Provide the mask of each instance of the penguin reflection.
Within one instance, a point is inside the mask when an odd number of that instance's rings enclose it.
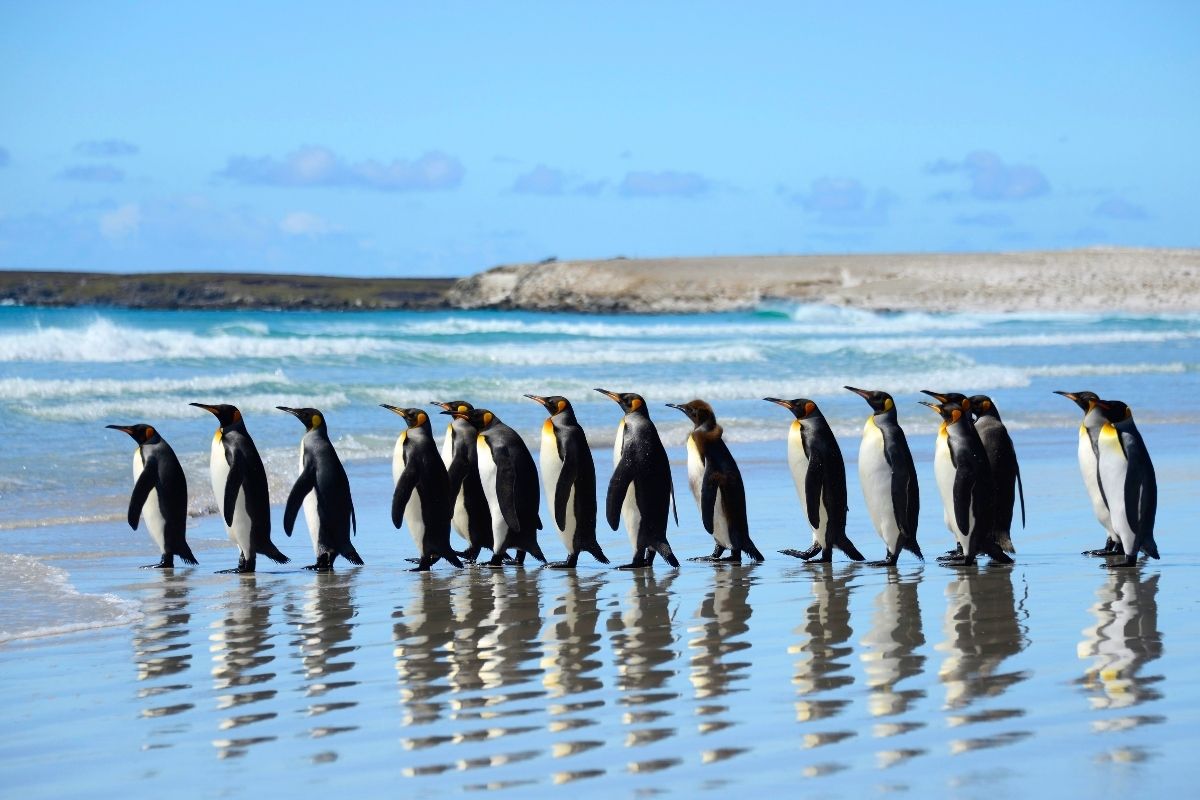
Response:
[[[869,708],[873,717],[899,716],[907,712],[913,702],[925,696],[926,692],[921,688],[897,689],[901,681],[921,674],[927,657],[917,651],[925,644],[918,594],[918,587],[924,574],[923,570],[904,577],[893,571],[889,572],[886,583],[875,596],[872,626],[860,643],[867,649],[861,654],[870,691]],[[891,727],[883,726],[877,728],[877,735],[890,735]]]
[[[219,711],[242,711],[247,713],[232,713],[218,724],[221,731],[232,731],[276,718],[277,712],[246,707],[274,699],[278,691],[269,687],[277,676],[270,668],[275,659],[269,620],[273,593],[270,585],[251,572],[240,576],[236,587],[226,593],[223,602],[226,610],[224,619],[213,623],[214,632],[210,636],[213,664],[212,673]],[[221,758],[243,756],[252,745],[276,739],[274,735],[242,736],[217,739],[213,741]],[[252,727],[247,733],[257,732]]]
[[[608,628],[613,633],[612,646],[617,671],[618,703],[627,709],[623,717],[625,724],[636,727],[628,732],[625,743],[628,748],[668,738],[676,733],[675,727],[645,726],[670,715],[679,693],[670,688],[676,655],[670,604],[671,596],[670,588],[678,573],[668,573],[661,579],[649,570],[636,570],[625,600],[623,613],[615,614],[609,619]],[[653,768],[653,762],[631,764],[632,771]]]
[[[169,703],[167,695],[190,689],[190,683],[166,682],[169,677],[180,676],[189,669],[192,659],[190,632],[189,580],[187,576],[164,571],[156,574],[152,584],[143,597],[143,618],[135,625],[132,640],[139,681],[138,698],[147,702],[141,713],[143,717],[152,718],[174,715],[194,708],[192,703]]]
[[[455,624],[451,604],[455,575],[425,571],[412,584],[408,602],[393,613],[394,658],[400,686],[401,702],[405,709],[403,721],[406,725],[432,722],[440,717],[445,704],[436,698],[450,690],[447,678],[451,670],[447,656],[447,646],[454,637]]]
[[[480,640],[480,648],[483,661],[480,674],[485,690],[498,689],[527,681],[539,673],[540,649],[538,643],[543,623],[540,613],[540,570],[518,570],[511,573],[493,572],[479,576],[486,583],[490,582],[492,591],[492,611],[484,625],[491,623],[491,630],[484,632]],[[501,703],[509,698],[501,693],[488,698],[489,703]]]
[[[800,698],[795,703],[797,721],[808,722],[835,717],[850,703],[850,697],[831,697],[827,695],[851,685],[855,679],[850,673],[847,659],[853,648],[847,644],[853,632],[850,624],[849,601],[855,585],[853,581],[855,567],[849,566],[836,573],[833,563],[811,563],[804,570],[812,575],[811,587],[813,599],[806,611],[805,622],[796,628],[795,632],[804,636],[806,641],[790,648],[788,652],[802,656],[796,663],[793,683]],[[805,733],[803,746],[811,748],[843,740],[854,735],[851,730]]]
[[[1097,624],[1084,630],[1084,640],[1077,646],[1080,659],[1091,659],[1092,663],[1085,671],[1081,684],[1089,691],[1092,707],[1098,709],[1120,709],[1161,698],[1161,693],[1153,685],[1162,680],[1162,675],[1142,677],[1141,672],[1148,663],[1161,657],[1163,653],[1162,637],[1157,620],[1158,572],[1146,578],[1133,570],[1124,570],[1108,575],[1096,593],[1097,602],[1090,608]]]
[[[751,647],[749,640],[737,640],[749,631],[748,621],[752,613],[748,601],[751,577],[740,569],[715,571],[712,586],[702,603],[698,615],[703,624],[689,628],[690,640],[688,644],[692,650],[690,679],[697,699],[702,700],[720,697],[731,691],[731,684],[747,677],[743,674],[750,664],[745,658],[729,660],[733,656]]]
[[[317,574],[307,588],[300,616],[294,620],[299,634],[298,643],[307,687],[306,694],[312,699],[307,712],[310,716],[320,716],[329,712],[355,707],[357,702],[339,702],[331,698],[339,690],[357,685],[357,681],[337,677],[353,670],[355,664],[350,655],[358,648],[350,643],[356,613],[352,588],[359,572],[352,570],[341,573],[326,572]],[[325,724],[313,728],[310,735],[317,737],[357,729],[356,725],[333,726]]]
[[[979,569],[965,568],[948,585],[946,591],[948,601],[944,627],[946,639],[935,648],[945,654],[938,674],[946,689],[945,708],[958,712],[948,716],[948,725],[955,726],[1024,716],[1024,710],[995,708],[969,713],[962,712],[979,699],[1002,696],[1010,687],[1028,678],[1028,672],[1003,670],[1005,660],[1023,651],[1028,644],[1025,630],[1018,616],[1010,569]],[[1028,731],[1018,731],[987,737],[951,742],[951,749],[954,753],[1009,743],[1028,736]]]
[[[601,637],[597,630],[600,614],[598,603],[598,594],[605,581],[601,578],[581,578],[572,570],[566,577],[566,588],[558,598],[553,613],[555,618],[548,628],[552,640],[543,663],[544,672],[543,683],[552,698],[570,698],[574,700],[585,693],[602,689],[602,681],[592,674],[602,665],[596,657],[600,650],[599,642]]]

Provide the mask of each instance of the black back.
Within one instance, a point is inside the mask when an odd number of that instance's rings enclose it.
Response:
[[[576,528],[572,545],[574,553],[589,552],[599,549],[596,534],[597,503],[595,466],[592,452],[584,431],[569,410],[551,417],[558,454],[564,463],[558,486],[555,491],[555,506],[566,501],[558,498],[565,493],[569,497],[570,488],[574,487],[574,511]],[[553,507],[549,511],[556,516],[557,523],[557,508]]]
[[[526,551],[544,561],[537,540],[537,532],[541,527],[539,514],[540,494],[536,465],[524,441],[513,429],[496,419],[481,434],[490,450],[497,467],[497,496],[507,518],[511,512],[515,515],[516,527],[510,524],[505,547],[515,547]],[[511,470],[511,480],[505,480],[505,462]]]
[[[898,422],[894,408],[888,412],[874,415],[874,421],[883,436],[885,456],[892,471],[892,492],[894,512],[901,535],[898,547],[908,549],[920,557],[921,555],[917,541],[917,534],[920,505],[918,480],[914,461],[904,433]]]
[[[468,421],[456,418],[451,421],[452,440],[451,449],[451,461],[447,469],[451,502],[451,513],[453,513],[453,502],[461,491],[468,518],[468,538],[471,546],[491,550],[493,545],[491,527],[490,511],[479,475],[476,440],[478,433]]]
[[[188,499],[186,477],[174,451],[166,441],[157,434],[140,445],[143,463],[154,470],[153,487],[156,491],[160,510],[165,522],[164,529],[165,555],[179,555],[187,564],[197,564],[196,560],[185,538]]]
[[[951,510],[962,533],[968,537],[968,557],[991,550],[996,546],[993,516],[993,507],[995,488],[987,455],[974,425],[964,415],[958,422],[947,425],[947,434],[951,457],[955,470],[954,499],[955,508]],[[974,528],[967,525],[968,516],[966,511],[968,507],[974,510],[975,521]]]
[[[313,470],[312,480],[317,499],[319,522],[318,547],[340,555],[355,564],[363,564],[362,560],[351,542],[351,533],[353,518],[353,504],[348,477],[324,426],[306,432],[303,442],[304,456],[303,471]]]
[[[221,439],[227,461],[232,467],[236,461],[242,466],[241,487],[244,492],[246,511],[251,521],[251,544],[256,553],[261,553],[283,564],[287,560],[272,542],[270,536],[271,521],[269,492],[267,478],[263,464],[254,442],[243,426],[239,424],[235,427],[224,427]]]
[[[637,543],[638,550],[642,551],[665,541],[673,494],[673,488],[669,460],[656,427],[648,414],[642,412],[626,413],[624,420],[624,433],[620,458],[615,467],[606,498],[606,516],[612,530],[618,529],[621,508],[631,482],[635,488],[635,496],[641,520]]]
[[[848,507],[845,466],[842,452],[834,434],[826,419],[820,414],[810,414],[801,421],[801,437],[805,452],[810,461],[810,469],[819,464],[821,498],[824,502],[827,515],[826,536],[829,543],[840,541],[845,536]]]
[[[974,424],[987,457],[994,485],[993,524],[997,537],[1003,537],[1010,533],[1016,498],[1019,467],[1012,440],[1000,418],[982,415]]]

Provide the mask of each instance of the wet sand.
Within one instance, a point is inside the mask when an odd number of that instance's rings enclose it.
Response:
[[[735,445],[747,477],[755,538],[770,560],[755,567],[686,563],[680,572],[624,573],[588,564],[574,574],[541,569],[404,572],[411,539],[386,524],[387,464],[365,461],[350,465],[361,514],[358,546],[369,566],[320,576],[276,565],[247,578],[212,574],[235,558],[214,517],[201,518],[189,534],[203,568],[162,573],[134,569],[149,560],[144,535],[110,523],[2,533],[0,551],[19,541],[26,551],[68,570],[77,589],[136,599],[141,615],[130,625],[0,644],[0,671],[9,695],[0,712],[0,778],[15,797],[91,796],[135,783],[139,794],[252,797],[267,794],[395,790],[404,796],[431,797],[484,788],[520,797],[566,783],[563,791],[590,796],[732,792],[768,788],[838,797],[888,793],[976,796],[1188,795],[1200,720],[1195,580],[1200,548],[1188,533],[1195,504],[1195,467],[1186,451],[1159,455],[1161,562],[1111,575],[1077,553],[1101,541],[1073,464],[1074,430],[1047,435],[1023,454],[1031,526],[1017,535],[1017,565],[954,570],[905,558],[894,572],[851,564],[807,565],[773,551],[798,544],[799,508],[782,462],[782,442]],[[681,555],[705,554],[711,546],[689,502],[671,539]],[[851,536],[870,558],[881,554],[881,542],[866,527],[851,462]],[[921,540],[930,557],[950,542],[931,491],[922,512]],[[600,540],[614,558],[626,555],[626,537],[605,532]],[[308,543],[281,537],[288,553],[299,556]],[[914,444],[919,469],[929,471],[925,449]]]

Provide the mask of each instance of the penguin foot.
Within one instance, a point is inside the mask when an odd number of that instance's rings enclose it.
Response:
[[[576,565],[572,563],[569,561],[554,562],[550,562],[545,565],[547,568],[552,569],[564,570],[576,568]]]
[[[740,554],[736,555],[714,558],[709,559],[715,563],[724,563],[741,564],[742,560]]]
[[[302,569],[309,571],[324,573],[333,571],[332,565],[319,563],[303,566]]]
[[[1092,550],[1086,550],[1081,552],[1081,555],[1092,557],[1104,557],[1112,555],[1120,555],[1111,551],[1103,549],[1096,549]]]
[[[421,558],[416,558],[409,557],[404,559],[407,562],[417,564],[421,563]]]
[[[214,574],[253,574],[256,570],[252,567],[248,567],[239,565],[238,567],[216,571]]]
[[[1138,566],[1138,563],[1135,557],[1130,557],[1126,556],[1124,560],[1120,561],[1110,561],[1100,565],[1101,569],[1115,570],[1118,569],[1132,568]]]
[[[896,564],[886,559],[881,560],[864,561],[864,566],[877,567],[894,567]]]
[[[174,569],[174,564],[164,561],[140,566],[139,569]]]
[[[821,552],[819,547],[814,550],[812,549],[806,551],[802,551],[794,549],[786,549],[777,551],[781,554],[801,559],[806,561]]]
[[[952,558],[938,559],[938,561],[941,565],[950,567],[973,566],[976,564],[975,558],[964,556],[956,556]]]
[[[621,570],[632,570],[645,568],[651,565],[647,563],[630,562],[632,563],[617,566],[616,569]]]

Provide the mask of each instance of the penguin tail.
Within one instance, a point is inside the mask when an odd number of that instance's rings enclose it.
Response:
[[[437,550],[437,555],[447,561],[455,567],[460,569],[463,568],[463,563],[447,539],[445,546]]]
[[[1015,562],[1001,547],[998,542],[992,541],[990,542],[984,542],[980,549],[982,553],[986,555],[994,561],[1003,564],[1011,564]]]
[[[669,564],[674,568],[678,569],[680,564],[677,558],[674,554],[670,545],[665,538],[659,542],[652,545],[653,549]]]
[[[1155,559],[1160,559],[1159,551],[1152,535],[1146,538],[1142,545],[1142,549],[1146,554]]]
[[[534,557],[544,564],[547,560],[536,540],[532,537],[530,537],[530,541],[524,546],[520,546],[520,548]]]
[[[839,549],[851,559],[854,561],[864,561],[865,557],[855,546],[844,533],[843,535],[835,546]]]
[[[742,550],[756,562],[762,563],[765,559],[765,557],[757,548],[747,535]]]
[[[924,561],[924,557],[921,551],[915,536],[910,537],[905,537],[905,540],[901,546],[901,549],[906,549],[913,553],[916,557],[922,561]]]
[[[260,553],[266,556],[273,561],[280,564],[288,563],[291,560],[285,555],[269,540],[254,548],[256,553]]]
[[[610,564],[610,560],[604,553],[598,542],[586,548],[585,551],[592,555],[598,562],[606,565]]]
[[[179,556],[187,565],[195,566],[199,564],[190,547],[185,542],[181,547],[175,548],[173,554]]]
[[[347,542],[337,550],[338,554],[354,565],[361,566],[365,563],[351,543],[347,539]]]
[[[996,533],[996,541],[1002,551],[1009,554],[1015,554],[1016,552],[1015,548],[1012,542],[1010,531],[1000,531]]]

